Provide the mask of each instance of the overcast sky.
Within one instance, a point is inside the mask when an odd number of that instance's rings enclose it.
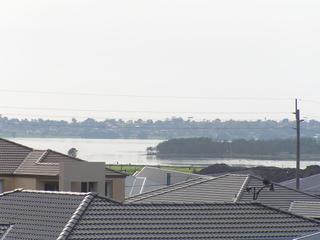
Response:
[[[320,1],[297,0],[240,0],[157,0],[50,0],[2,0],[0,6],[0,112],[5,115],[22,117],[33,116],[51,116],[57,118],[83,117],[90,116],[100,118],[114,117],[133,118],[161,118],[180,115],[184,117],[205,118],[240,119],[271,118],[278,119],[284,117],[292,118],[293,101],[295,97],[319,102],[301,101],[302,112],[309,115],[320,116]],[[189,98],[179,98],[184,96],[207,97],[213,99]],[[258,114],[247,114],[243,112],[263,112]],[[39,92],[54,92],[59,94],[45,94]],[[71,93],[93,93],[88,95]],[[161,97],[141,97],[143,96],[163,96]]]

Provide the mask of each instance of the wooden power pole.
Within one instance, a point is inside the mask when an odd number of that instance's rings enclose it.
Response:
[[[296,189],[299,190],[300,188],[300,124],[302,120],[300,120],[300,110],[298,107],[298,99],[295,99],[295,112],[294,112],[296,120]]]

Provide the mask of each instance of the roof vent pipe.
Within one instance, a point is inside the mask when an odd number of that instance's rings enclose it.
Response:
[[[166,181],[167,179],[167,185],[166,183],[167,186],[171,185],[171,173],[167,173],[167,177]]]

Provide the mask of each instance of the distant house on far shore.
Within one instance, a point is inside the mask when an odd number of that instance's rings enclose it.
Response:
[[[126,178],[126,182],[125,186],[126,190],[126,198],[140,194],[174,184],[185,181],[195,178],[207,178],[207,176],[195,174],[185,173],[177,171],[164,169],[162,168],[152,167],[146,166],[141,170],[133,175]]]
[[[125,196],[124,193],[125,174],[115,171],[105,167],[105,163],[101,162],[89,162],[51,150],[36,150],[26,146],[4,139],[0,139],[0,192],[9,191],[18,188],[22,188],[34,190],[57,191],[88,192],[96,192],[122,202]]]

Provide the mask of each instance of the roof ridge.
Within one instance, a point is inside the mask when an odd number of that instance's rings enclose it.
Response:
[[[43,150],[39,150],[33,149],[34,150],[30,151],[19,165],[14,171],[13,174],[14,174],[18,171],[20,170],[27,160],[30,155],[33,154],[40,152],[42,152],[41,156],[39,158],[35,163],[34,161],[35,165],[42,157],[45,153],[47,151]]]
[[[245,179],[241,187],[240,188],[238,193],[234,200],[234,202],[238,202],[241,198],[242,194],[243,194],[244,190],[248,184],[250,180],[251,176],[252,175],[248,174]]]
[[[20,190],[22,192],[31,193],[35,193],[48,194],[65,195],[70,195],[83,196],[91,194],[92,196],[92,194],[96,194],[97,193],[88,192],[84,193],[80,192],[62,191],[53,191],[37,190],[21,189],[17,189]]]
[[[291,202],[291,204],[294,203],[311,203],[314,204],[312,203],[320,204],[319,200],[318,202],[314,201],[307,201],[299,200],[295,200]]]
[[[10,224],[8,224],[8,227],[2,236],[0,240],[6,239],[6,237],[12,229],[14,225]]]
[[[209,179],[204,179],[200,177],[199,178],[195,178],[172,185],[166,186],[162,188],[154,190],[141,194],[141,195],[145,195],[168,188],[183,184],[187,182],[192,182],[190,181],[198,180],[202,179],[204,181],[201,181],[178,187],[179,188],[173,188],[169,190],[162,192],[149,196],[145,196],[133,201],[138,201],[149,198],[154,196],[158,196],[163,194],[168,193],[173,191],[182,189],[188,187],[203,183],[213,180],[214,180],[228,176],[230,174],[226,174],[220,176],[208,178]],[[126,199],[128,200],[131,198],[135,198],[139,196],[139,195],[135,195],[137,196],[134,196]]]
[[[0,197],[15,193],[16,192],[22,192],[23,190],[23,188],[18,188],[16,189],[12,189],[14,190],[4,192],[0,194]]]
[[[0,138],[0,140],[4,141],[8,143],[16,145],[30,150],[34,150],[34,149],[25,145],[12,141],[4,138]]]
[[[41,155],[38,160],[33,163],[37,164],[40,164],[41,162],[48,154],[49,153],[48,150],[41,150],[43,151]]]
[[[228,205],[232,206],[237,205],[252,205],[259,202],[230,202],[226,201],[222,202],[213,202],[197,201],[195,202],[142,202],[134,203],[136,202],[128,203],[124,203],[124,205],[136,205],[134,206],[142,205],[140,206],[147,205],[176,205],[185,206],[183,205],[189,206],[193,206],[212,205]],[[121,202],[120,204],[122,204]]]
[[[175,170],[167,169],[165,168],[166,166],[162,166],[164,168],[159,167],[151,166],[145,166],[144,168],[143,166],[143,170],[142,168],[140,172],[139,170],[139,173],[143,171],[145,169],[154,169],[162,171],[167,171],[171,172],[184,174],[187,175],[195,175],[200,177],[203,175],[201,174],[191,173],[183,172]],[[202,176],[206,177],[205,175]],[[169,167],[171,166],[167,166],[168,167]]]
[[[304,235],[299,237],[294,238],[293,240],[298,240],[309,239],[307,238],[312,237],[320,234],[320,229],[319,231],[311,233],[311,234]]]
[[[87,162],[88,161],[79,158],[70,156],[66,154],[50,149],[45,150],[49,153],[46,154],[49,154],[51,152],[56,154],[61,155],[65,157],[66,157],[79,161],[83,162]]]
[[[58,240],[66,240],[73,229],[85,211],[94,198],[98,195],[90,192],[86,194],[86,195],[79,205],[78,207],[69,220],[60,234],[57,239]]]
[[[109,198],[105,196],[102,196],[98,194],[97,193],[96,198],[97,198],[108,201],[109,202],[116,204],[122,205],[123,203],[117,201]]]

